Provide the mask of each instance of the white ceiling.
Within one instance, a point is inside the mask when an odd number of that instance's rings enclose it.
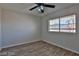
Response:
[[[56,7],[54,8],[45,8],[45,13],[41,14],[38,13],[37,9],[33,10],[34,11],[30,11],[28,10],[36,5],[37,4],[31,3],[3,3],[1,4],[0,2],[0,6],[3,8],[4,8],[16,11],[25,13],[39,16],[44,16],[51,13],[56,12],[58,10],[60,10],[66,8],[70,6],[74,5],[76,4],[68,3],[48,3],[51,5],[56,5]]]

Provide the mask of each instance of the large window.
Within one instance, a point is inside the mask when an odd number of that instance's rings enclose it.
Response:
[[[49,31],[57,31],[58,33],[59,29],[59,19],[53,19],[55,20],[50,20],[49,23]]]
[[[75,17],[77,16],[73,15],[71,15],[69,16],[63,17],[55,19],[49,20],[49,27],[48,31],[52,31],[61,32],[71,32],[75,33],[76,31],[76,18]]]

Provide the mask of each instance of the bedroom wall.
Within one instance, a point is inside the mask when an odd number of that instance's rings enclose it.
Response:
[[[33,41],[37,41],[40,40],[40,33],[41,35],[40,28],[40,17],[38,17],[31,15],[21,13],[12,11],[13,10],[9,10],[3,9],[2,12],[2,48],[13,46],[21,44],[28,43]]]
[[[65,9],[59,10],[53,13],[49,14],[49,15],[42,18],[42,38],[43,40],[48,42],[52,44],[59,45],[57,46],[64,47],[65,48],[79,53],[79,4],[72,7],[69,7]],[[65,33],[61,32],[63,33],[53,32],[48,32],[47,28],[48,30],[47,26],[48,28],[48,20],[58,17],[65,16],[66,15],[70,15],[71,14],[76,14],[77,26],[77,33],[72,34],[74,33]]]
[[[1,7],[0,10],[0,51],[1,49],[1,38],[2,40],[1,35]]]

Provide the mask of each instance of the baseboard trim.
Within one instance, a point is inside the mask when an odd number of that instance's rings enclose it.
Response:
[[[67,50],[75,53],[79,54],[79,51],[77,51],[64,47],[55,43],[47,41],[48,40],[43,40],[43,41],[48,43],[52,45],[54,45]]]
[[[42,40],[35,40],[27,42],[26,42],[14,44],[2,47],[1,46],[1,50],[5,48],[7,48],[20,45],[25,44],[26,44],[34,42],[40,41]]]

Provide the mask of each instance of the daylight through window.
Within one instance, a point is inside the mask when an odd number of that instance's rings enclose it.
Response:
[[[49,31],[62,32],[74,32],[75,34],[76,30],[76,16],[75,15],[72,15],[68,16],[55,19],[49,20],[48,32]]]

